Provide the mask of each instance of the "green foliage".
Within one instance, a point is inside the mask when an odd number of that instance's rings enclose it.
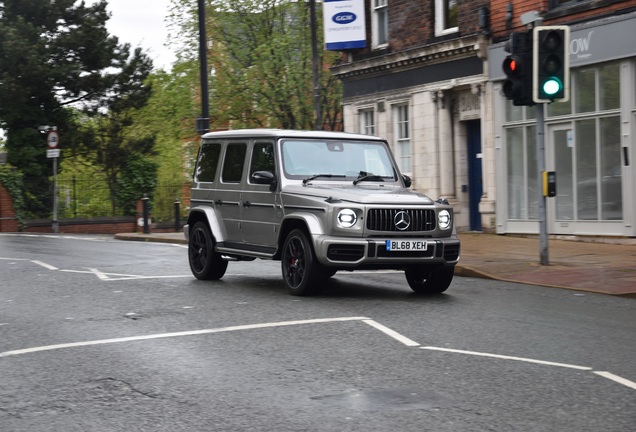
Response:
[[[314,129],[314,123],[311,36],[310,16],[308,3],[285,0],[209,0],[206,12],[206,21],[209,40],[213,43],[208,51],[209,66],[212,71],[210,79],[210,107],[211,129],[220,129],[250,127],[280,127],[294,129]],[[342,91],[340,82],[333,78],[328,68],[338,60],[338,53],[319,50],[320,54],[322,114],[328,129],[341,129],[341,99]],[[184,32],[195,38],[197,25],[196,2],[189,0],[174,0],[175,4],[190,12],[190,21],[174,19]],[[196,58],[196,47],[191,45],[184,49],[189,51],[188,58]],[[324,46],[322,40],[317,40],[318,47]],[[321,37],[323,31],[319,28],[316,33]]]
[[[21,230],[24,226],[24,205],[22,193],[23,188],[22,173],[11,166],[6,164],[0,164],[0,183],[8,192],[12,199],[14,210]]]
[[[136,201],[141,198],[146,197],[150,198],[149,203],[152,204],[155,190],[157,183],[157,163],[149,159],[140,154],[133,155],[119,175],[115,189],[115,201],[119,208],[123,210],[124,215],[136,215]]]
[[[77,110],[89,116],[98,116],[109,110],[123,111],[128,108],[139,109],[147,100],[150,89],[142,83],[152,67],[152,62],[137,49],[132,55],[129,44],[119,44],[118,39],[108,34],[105,23],[109,19],[105,0],[89,4],[72,0],[41,1],[3,0],[0,4],[0,92],[2,99],[0,106],[0,127],[7,129],[6,149],[8,153],[8,162],[20,169],[25,175],[25,204],[29,212],[36,216],[48,215],[49,209],[50,191],[46,184],[50,172],[50,160],[47,160],[45,134],[37,131],[39,125],[54,125],[58,127],[63,155],[69,150],[74,154],[79,147],[89,148],[91,144],[78,121]],[[102,136],[109,132],[99,131]]]

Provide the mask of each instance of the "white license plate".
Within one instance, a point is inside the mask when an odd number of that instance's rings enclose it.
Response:
[[[427,251],[427,242],[422,240],[395,239],[397,240],[386,240],[386,251]]]

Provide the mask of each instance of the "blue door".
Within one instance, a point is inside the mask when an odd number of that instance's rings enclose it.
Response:
[[[482,231],[481,216],[479,210],[479,204],[483,191],[482,170],[481,129],[480,120],[472,120],[466,122],[467,141],[468,153],[468,167],[469,183],[468,187],[469,195],[469,222],[471,231]]]

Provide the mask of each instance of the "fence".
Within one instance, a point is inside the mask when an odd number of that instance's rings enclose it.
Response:
[[[105,178],[94,177],[90,178],[73,176],[69,179],[58,179],[57,183],[58,197],[58,218],[89,218],[109,216],[128,216],[124,211],[113,205],[109,188]],[[150,197],[149,203],[152,220],[159,222],[175,221],[175,201],[180,202],[180,216],[183,217],[189,203],[190,183],[185,183],[158,185]]]

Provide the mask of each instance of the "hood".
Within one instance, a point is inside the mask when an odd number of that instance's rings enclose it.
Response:
[[[392,185],[364,184],[353,185],[340,183],[332,184],[289,185],[283,188],[282,193],[287,194],[300,195],[317,198],[326,198],[338,199],[344,202],[351,202],[363,204],[403,204],[426,205],[433,204],[433,201],[427,196],[409,189]]]

